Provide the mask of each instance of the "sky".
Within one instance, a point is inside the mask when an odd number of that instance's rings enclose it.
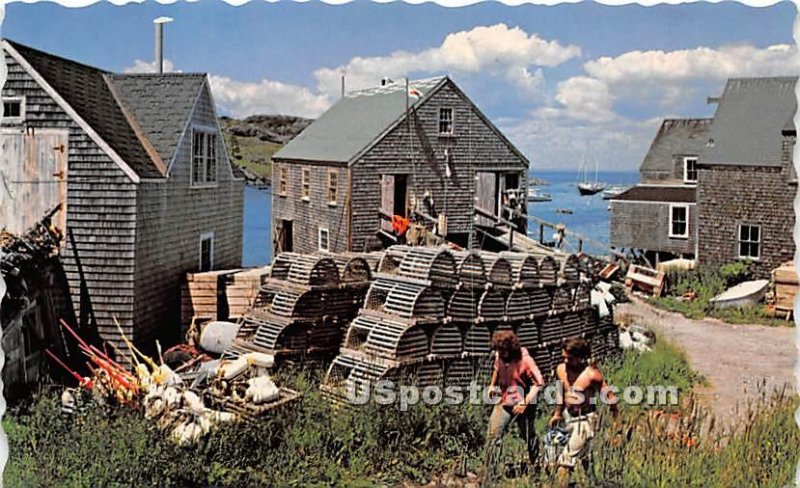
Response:
[[[522,5],[513,7],[491,2],[460,8],[360,1],[334,6],[315,1],[270,3],[257,0],[236,8],[220,1],[204,0],[166,5],[150,2],[122,6],[100,3],[81,8],[68,8],[52,3],[9,3],[0,34],[23,44],[117,73],[153,70],[155,18],[167,15],[175,20],[165,26],[165,62],[168,70],[208,73],[219,112],[223,115],[284,114],[316,118],[340,97],[342,72],[348,91],[375,85],[385,76],[397,81],[448,74],[529,159],[533,170],[575,169],[584,161],[605,171],[636,171],[664,117],[712,117],[716,106],[707,102],[707,97],[721,94],[727,77],[800,75],[800,58],[791,33],[797,8],[787,1],[770,7],[750,7],[732,2],[652,6],[605,6],[589,2],[551,6]]]

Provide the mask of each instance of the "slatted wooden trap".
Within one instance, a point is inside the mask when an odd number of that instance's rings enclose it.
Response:
[[[438,326],[433,332],[431,339],[430,353],[434,355],[443,356],[458,356],[464,351],[464,337],[462,329],[452,322]]]
[[[535,287],[540,286],[539,264],[534,256],[529,254],[516,252],[501,252],[499,256],[507,261],[511,266],[512,281],[515,286],[524,287]]]
[[[398,275],[409,278],[421,280],[429,280],[432,286],[438,288],[455,288],[458,283],[455,259],[450,251],[446,248],[414,247],[405,255],[400,263]]]
[[[495,290],[491,289],[484,291],[479,301],[478,312],[480,318],[487,321],[504,321],[506,300],[503,294]]]
[[[567,284],[574,285],[580,282],[580,272],[579,268],[580,264],[578,255],[571,254],[563,262],[561,266],[561,274]]]
[[[517,332],[521,345],[531,351],[540,344],[539,326],[535,321],[523,321],[519,326]]]
[[[447,311],[448,316],[453,320],[463,322],[474,322],[479,316],[478,311],[481,295],[480,291],[467,288],[459,288],[450,298]]]
[[[547,315],[550,310],[550,306],[552,299],[551,290],[544,288],[536,289],[529,290],[529,296],[531,311],[534,316],[542,316]]]
[[[361,315],[354,320],[348,329],[344,344],[345,349],[361,352],[380,358],[401,362],[419,360],[423,358],[429,354],[429,340],[425,330],[420,326],[392,320],[382,317]]]
[[[369,262],[365,257],[351,254],[340,254],[332,256],[340,273],[340,283],[346,283],[350,284],[367,282],[371,280],[373,271]]]
[[[539,271],[540,283],[546,286],[556,286],[558,282],[558,277],[560,266],[558,262],[551,256],[545,256],[539,263]]]
[[[429,287],[422,284],[381,277],[372,283],[366,297],[365,304],[366,309],[393,315],[405,319],[412,319],[443,320],[445,316],[445,303],[440,293],[433,290]]]
[[[576,287],[574,291],[574,308],[577,310],[583,310],[587,309],[591,307],[591,293],[592,287],[587,283],[582,283]]]
[[[316,255],[298,255],[293,257],[289,272],[288,281],[300,285],[320,287],[335,286],[339,285],[339,272],[336,263],[331,257],[327,257]]]
[[[510,262],[499,254],[493,253],[481,253],[485,264],[488,281],[495,288],[507,289],[512,287],[514,283],[512,275],[512,268]]]
[[[324,309],[323,292],[319,290],[298,291],[290,290],[282,290],[274,295],[270,311],[275,314],[286,317],[303,318],[311,320],[320,317],[324,314]]]
[[[553,292],[551,304],[550,308],[553,313],[561,313],[572,309],[574,305],[574,293],[572,289],[563,286],[558,288]]]
[[[392,246],[384,252],[382,257],[379,262],[377,272],[385,274],[398,274],[401,262],[411,249],[409,246]]]
[[[533,309],[531,299],[531,294],[528,290],[517,288],[510,292],[506,300],[506,306],[505,315],[507,320],[516,321],[524,320],[530,318],[533,314]]]
[[[491,332],[487,324],[483,323],[479,324],[473,324],[467,329],[465,337],[465,344],[464,348],[465,352],[474,355],[484,355],[489,354],[490,350],[491,336]]]
[[[462,286],[470,288],[485,288],[488,281],[484,262],[480,254],[476,252],[454,252],[457,263],[457,276],[459,281]]]

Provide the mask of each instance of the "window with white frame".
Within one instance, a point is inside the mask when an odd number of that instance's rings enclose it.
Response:
[[[199,257],[199,272],[209,271],[213,269],[214,237],[213,231],[208,233],[205,233],[200,236]]]
[[[453,134],[453,108],[440,108],[439,113],[439,134]]]
[[[318,251],[329,251],[329,230],[320,226],[318,234]]]
[[[697,167],[698,157],[684,157],[684,183],[697,183],[698,172],[697,171]]]
[[[2,101],[3,103],[3,107],[2,122],[7,123],[18,123],[23,121],[25,116],[25,106],[23,97],[3,97]]]
[[[738,229],[738,236],[739,258],[744,259],[760,259],[760,251],[761,237],[760,226],[747,224],[739,224]]]
[[[688,227],[689,207],[685,205],[670,205],[669,237],[680,238],[688,238]]]
[[[217,135],[209,131],[194,129],[192,136],[192,185],[215,184],[217,180]]]
[[[310,172],[311,174],[310,168],[303,167],[301,173],[301,198],[307,202],[310,198]]]
[[[329,170],[328,175],[328,204],[336,204],[338,196],[338,170]]]

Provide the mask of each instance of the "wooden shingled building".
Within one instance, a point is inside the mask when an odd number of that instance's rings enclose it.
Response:
[[[5,115],[2,120],[0,176],[0,226],[18,234],[59,204],[62,210],[54,220],[67,237],[61,254],[76,312],[84,323],[95,325],[103,338],[122,345],[114,318],[135,341],[147,347],[157,338],[176,339],[179,331],[180,281],[187,272],[241,266],[242,251],[243,179],[233,171],[218,125],[216,111],[206,74],[114,74],[4,39],[2,47],[9,73],[1,92]]]
[[[476,225],[494,226],[502,216],[509,194],[526,187],[529,162],[447,76],[403,83],[389,82],[377,87],[348,93],[273,157],[273,240],[275,252],[360,252],[392,244],[392,216],[421,220],[439,235],[464,246],[475,245]],[[524,235],[526,220],[523,216],[517,231]]]

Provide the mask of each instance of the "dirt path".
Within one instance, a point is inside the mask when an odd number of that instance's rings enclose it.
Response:
[[[737,403],[747,399],[757,398],[760,394],[757,387],[761,381],[766,383],[767,392],[786,383],[794,386],[795,380],[793,373],[797,351],[795,343],[795,329],[788,327],[770,327],[759,325],[730,325],[714,319],[696,320],[688,319],[679,314],[659,310],[637,299],[633,303],[621,304],[615,309],[615,314],[627,314],[637,322],[650,328],[683,348],[688,356],[691,366],[709,381],[709,387],[699,389],[698,393],[713,409],[717,417],[728,421],[734,416]]]

